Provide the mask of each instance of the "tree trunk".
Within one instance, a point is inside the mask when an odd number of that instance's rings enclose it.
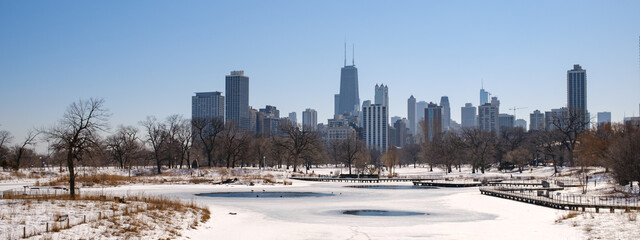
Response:
[[[67,159],[67,163],[69,172],[69,181],[70,187],[69,192],[70,190],[70,195],[71,199],[75,199],[75,175],[72,149],[68,149]]]
[[[158,156],[157,152],[156,150],[155,159],[156,157],[157,169],[157,174],[161,174],[161,162],[159,158],[159,154]]]

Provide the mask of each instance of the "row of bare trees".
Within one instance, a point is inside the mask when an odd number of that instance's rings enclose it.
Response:
[[[119,126],[109,134],[108,122],[109,114],[102,99],[88,99],[72,103],[67,109],[61,120],[51,127],[29,132],[24,140],[10,146],[14,139],[8,131],[0,131],[0,160],[4,169],[38,165],[63,165],[68,168],[72,195],[74,190],[75,168],[78,164],[85,166],[114,166],[129,170],[133,167],[154,165],[159,175],[163,168],[188,168],[202,166],[235,168],[245,166],[291,168],[297,173],[302,166],[308,171],[315,165],[334,164],[348,169],[349,174],[366,174],[379,173],[384,166],[392,175],[394,167],[423,164],[442,167],[449,173],[465,164],[469,164],[474,172],[484,172],[492,166],[507,170],[516,168],[521,171],[528,165],[551,163],[555,166],[604,166],[612,170],[619,182],[640,181],[640,161],[638,157],[639,135],[637,127],[617,125],[607,125],[587,130],[580,117],[570,115],[553,120],[554,130],[525,132],[520,128],[502,129],[498,134],[475,128],[466,128],[459,132],[447,131],[428,141],[399,148],[390,148],[384,155],[365,146],[364,142],[355,135],[339,140],[323,141],[319,133],[284,121],[279,127],[279,134],[272,136],[264,136],[241,130],[238,126],[219,118],[201,119],[186,119],[179,115],[172,115],[162,120],[150,115],[137,126]],[[48,142],[51,152],[45,156],[38,155],[30,148],[39,139]]]

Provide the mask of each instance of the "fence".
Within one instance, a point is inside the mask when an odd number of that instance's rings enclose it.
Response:
[[[483,194],[525,202],[564,209],[565,208],[574,209],[583,208],[594,208],[597,212],[599,208],[602,208],[617,209],[623,209],[627,210],[632,209],[639,209],[640,207],[638,198],[634,197],[593,196],[587,196],[571,194],[562,194],[558,192],[552,193],[542,195],[537,191],[527,191],[524,189],[519,192],[500,191],[500,188],[494,187],[481,187],[480,190]]]
[[[123,210],[109,210],[101,211],[80,215],[62,215],[58,216],[52,215],[53,220],[44,222],[38,222],[38,223],[11,229],[5,233],[1,234],[0,238],[5,239],[13,239],[26,238],[50,232],[58,232],[61,230],[68,229],[78,225],[99,221],[105,219],[121,216],[146,210],[147,206],[143,204],[141,205],[136,205],[136,208],[126,208]]]

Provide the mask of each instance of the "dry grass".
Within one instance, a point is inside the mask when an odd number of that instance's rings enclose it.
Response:
[[[108,225],[107,232],[122,239],[137,238],[145,235],[149,231],[155,231],[158,227],[164,232],[163,236],[173,238],[181,236],[180,230],[186,228],[196,228],[210,219],[210,211],[205,207],[200,205],[193,201],[187,202],[162,196],[148,196],[142,195],[122,197],[121,196],[98,194],[99,193],[78,194],[75,199],[71,199],[69,195],[26,195],[18,193],[5,192],[4,199],[21,201],[22,208],[29,209],[34,204],[51,201],[52,204],[59,205],[63,210],[72,206],[87,205],[86,201],[95,201],[99,202],[100,209],[91,209],[89,214],[94,214],[93,220],[90,219],[86,222],[92,222],[89,226],[95,226],[96,230],[100,226]],[[55,212],[52,216],[48,234],[59,232],[72,227],[66,221],[58,222],[65,213]],[[74,225],[85,223],[86,218],[80,222]],[[18,215],[25,213],[19,211],[14,213]],[[185,219],[184,223],[175,219]],[[41,233],[33,233],[36,235]]]
[[[565,220],[569,219],[574,218],[580,215],[580,213],[578,212],[570,212],[568,213],[564,215],[563,215],[554,222],[559,223]]]
[[[631,213],[628,213],[627,215],[628,221],[633,222],[637,220],[637,213],[635,212]]]
[[[76,183],[85,186],[103,185],[104,186],[114,186],[126,184],[132,181],[133,179],[129,177],[119,175],[105,174],[98,174],[94,175],[80,175],[76,177]],[[69,176],[65,175],[58,178],[47,183],[42,184],[44,185],[49,186],[54,186],[67,185],[69,182]]]

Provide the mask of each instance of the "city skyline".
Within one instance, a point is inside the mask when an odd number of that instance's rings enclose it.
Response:
[[[452,119],[460,123],[460,109],[466,102],[478,105],[478,91],[484,78],[484,89],[501,100],[505,109],[515,106],[529,108],[517,111],[517,116],[526,116],[538,108],[542,112],[566,106],[566,71],[575,63],[589,70],[588,110],[592,113],[611,111],[612,121],[619,122],[626,116],[638,115],[640,81],[638,75],[638,26],[632,23],[640,21],[635,11],[640,4],[635,2],[598,3],[545,1],[534,4],[468,2],[460,5],[431,2],[408,2],[394,5],[383,2],[372,2],[363,6],[356,2],[330,2],[321,4],[240,2],[236,8],[250,12],[248,19],[236,23],[220,21],[232,17],[231,2],[205,3],[198,7],[184,4],[142,1],[115,6],[97,3],[42,3],[0,2],[0,29],[11,37],[0,39],[0,80],[3,86],[0,90],[0,128],[8,130],[19,140],[30,129],[48,126],[61,117],[67,105],[81,98],[103,97],[112,114],[110,121],[113,129],[120,124],[135,125],[150,114],[162,118],[172,114],[190,115],[190,98],[196,92],[221,91],[226,98],[223,76],[234,70],[244,70],[252,79],[249,106],[273,105],[285,112],[300,112],[307,108],[317,109],[319,123],[333,117],[334,94],[339,92],[340,70],[344,60],[344,40],[358,44],[358,81],[362,99],[374,99],[371,88],[380,81],[389,86],[389,116],[407,116],[406,99],[412,95],[419,101],[436,102],[443,96],[449,96]],[[304,34],[275,36],[271,32],[300,32]],[[268,13],[261,10],[275,5],[274,12]],[[582,11],[568,12],[564,10],[575,7]],[[154,14],[141,11],[149,8],[158,13]],[[388,13],[385,9],[390,9],[403,15]],[[358,6],[362,11],[348,11]],[[585,13],[591,18],[578,18]]]

